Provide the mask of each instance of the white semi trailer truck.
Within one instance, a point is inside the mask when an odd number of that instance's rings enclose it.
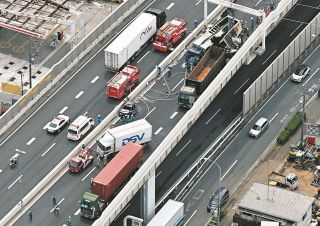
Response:
[[[147,225],[148,226],[181,226],[183,225],[184,217],[184,203],[176,201],[169,199],[166,203],[159,211],[151,220]]]
[[[97,140],[97,147],[96,151],[98,155],[102,156],[111,154],[119,152],[120,149],[130,141],[138,144],[142,144],[150,142],[152,138],[152,125],[148,123],[145,119],[141,119],[136,121],[126,124],[113,128],[107,130],[101,138]]]
[[[112,71],[119,71],[123,66],[137,55],[140,50],[156,33],[158,28],[159,28],[165,23],[166,19],[166,15],[164,11],[156,9],[150,9],[145,12],[139,15],[119,36],[104,50],[105,54],[105,66],[107,70]]]

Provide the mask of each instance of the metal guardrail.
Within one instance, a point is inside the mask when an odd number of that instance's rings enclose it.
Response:
[[[280,1],[276,10],[271,13],[249,38],[244,44],[233,58],[229,62],[205,91],[199,98],[194,105],[184,116],[170,132],[163,141],[138,171],[118,194],[108,206],[99,219],[95,221],[94,226],[106,226],[110,224],[149,178],[155,174],[155,170],[161,163],[192,125],[200,116],[205,109],[218,94],[244,62],[249,58],[250,54],[248,51],[253,50],[258,46],[265,31],[268,34],[275,26],[279,19],[285,15],[298,0],[284,0]],[[213,12],[218,13],[224,9],[219,5]],[[168,65],[167,57],[160,65],[162,67]],[[135,97],[140,89],[135,89],[131,97]],[[152,76],[156,77],[156,69],[147,77]],[[172,58],[176,55],[175,51],[168,56]],[[143,83],[146,87],[150,80],[145,80]],[[203,21],[198,28],[199,30],[203,28]],[[180,44],[176,50],[182,48]],[[191,39],[191,36],[186,39]],[[209,14],[212,16],[215,14]]]
[[[60,80],[82,59],[118,25],[140,5],[147,0],[128,0],[124,2],[93,30],[65,56],[56,64],[51,69],[45,77],[22,97],[4,114],[0,118],[0,138],[4,133],[9,128],[22,116],[54,86]]]
[[[70,158],[78,153],[81,149],[80,143],[44,178],[22,199],[22,206],[20,202],[13,207],[0,221],[0,226],[9,225],[11,221],[19,212],[24,211],[25,206],[38,194],[44,189],[46,189],[46,185],[53,180],[55,176],[59,174],[65,167],[67,163]],[[122,105],[118,105],[103,121],[103,122],[96,127],[82,142],[88,144],[91,140],[95,140],[100,137],[109,123],[116,117]],[[44,95],[54,84],[56,82],[66,73],[68,69],[66,69],[48,83],[46,87],[40,91],[38,90],[40,88],[37,86],[33,87],[27,94],[31,92],[32,94],[36,91],[39,91],[36,95]],[[14,116],[14,112],[16,111],[17,105],[21,104],[21,101],[25,101],[29,100],[28,97],[23,97],[14,105],[12,109],[6,112],[6,114],[10,114],[14,117],[18,117],[26,111],[23,107],[27,106],[24,104],[19,113]],[[110,20],[114,22],[113,28],[117,23],[120,23],[125,16],[124,14],[129,14],[128,10],[127,13],[119,13],[120,6],[114,13],[119,16],[112,16],[114,14],[111,14],[111,18]],[[132,11],[138,7],[141,1],[142,2],[146,0],[141,0],[137,2],[133,0],[129,0],[125,2],[132,2],[128,5],[124,5],[128,9]],[[29,105],[38,100],[39,96],[35,98],[30,98]],[[109,28],[111,29],[107,29],[102,33],[105,33],[104,36],[113,29]],[[58,65],[61,63],[65,64],[64,60],[68,55],[59,62],[59,63],[54,66]],[[87,40],[85,39],[75,48],[80,48],[81,44]],[[92,46],[84,51],[88,52],[94,47]],[[94,29],[89,35],[89,37],[94,33]],[[106,20],[101,23],[102,25],[110,16]],[[77,62],[81,59],[77,59],[76,62]],[[99,27],[98,25],[97,29],[100,30]],[[44,80],[48,79],[47,76]],[[85,55],[83,53],[82,57]],[[1,117],[0,121],[3,119]],[[130,6],[134,8],[130,8]],[[90,44],[93,45],[93,43]],[[68,59],[71,60],[71,58]]]
[[[181,192],[175,197],[179,198],[182,193],[190,184],[197,175],[201,169],[205,162],[203,160],[206,158],[211,158],[211,156],[215,155],[218,149],[222,148],[221,147],[224,143],[233,133],[241,124],[243,122],[243,118],[240,116],[238,116],[225,130],[205,151],[188,169],[177,181],[160,199],[157,203],[156,206],[157,207],[166,200],[170,193],[171,194],[175,189],[176,191],[177,186],[181,184],[185,179],[185,178],[190,176],[191,172],[196,168],[198,169],[196,171],[190,179],[184,186],[181,190]],[[207,157],[205,157],[209,154],[211,154]],[[213,148],[215,150],[212,152]]]

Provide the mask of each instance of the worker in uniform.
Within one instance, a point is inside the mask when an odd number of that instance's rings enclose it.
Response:
[[[31,222],[33,217],[31,208],[28,213],[29,221]]]
[[[54,196],[52,196],[52,203],[54,207],[57,203],[56,202],[56,197]]]
[[[194,28],[197,28],[198,24],[199,26],[197,19],[195,19],[194,22]]]
[[[169,65],[168,68],[168,77],[170,78],[172,74],[172,65]]]
[[[158,64],[156,67],[158,74],[159,76],[161,73],[161,68]]]
[[[53,213],[55,216],[59,216],[59,209],[58,205],[55,205],[53,211]]]
[[[96,118],[97,124],[100,124],[102,121],[102,117],[99,113]]]
[[[69,216],[67,222],[67,226],[72,226],[71,221],[71,216]]]

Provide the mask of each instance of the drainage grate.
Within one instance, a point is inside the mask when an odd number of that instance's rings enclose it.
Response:
[[[24,70],[29,69],[27,68],[29,67],[26,66],[22,67]]]
[[[13,77],[12,77],[8,80],[11,82],[12,82],[17,78]]]
[[[24,81],[23,86],[28,86],[29,84],[29,82],[25,82]]]
[[[10,65],[14,65],[14,62],[9,62]]]
[[[24,73],[21,71],[16,72],[19,74],[20,74]]]
[[[7,66],[4,67],[5,71],[6,70],[10,68]]]
[[[33,79],[35,79],[37,77],[34,75],[30,77]]]

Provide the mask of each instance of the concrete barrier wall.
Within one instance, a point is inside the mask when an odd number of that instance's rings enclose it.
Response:
[[[320,31],[320,12],[300,33],[288,46],[267,68],[256,80],[243,94],[243,115],[249,115],[258,106],[264,98],[266,96],[272,91],[275,85],[281,80],[283,76],[287,75],[285,72],[293,66],[296,61],[302,57],[305,50],[309,48],[313,42],[319,39]]]

